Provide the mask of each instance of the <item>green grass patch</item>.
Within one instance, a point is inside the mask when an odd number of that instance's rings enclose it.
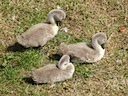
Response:
[[[0,3],[0,95],[3,96],[63,96],[79,96],[77,95],[84,96],[102,96],[106,95],[115,96],[127,96],[127,82],[128,74],[127,69],[128,71],[127,65],[128,55],[127,44],[128,40],[127,38],[128,34],[128,30],[123,33],[119,32],[119,27],[128,27],[128,4],[127,0],[82,0],[52,0],[48,1],[44,0],[1,0]],[[47,64],[52,63],[56,64],[59,61],[48,58],[54,54],[58,53],[59,48],[58,47],[61,42],[68,44],[72,43],[85,42],[90,42],[93,34],[100,31],[102,31],[106,33],[108,37],[113,33],[115,35],[112,35],[107,43],[106,48],[107,48],[106,53],[103,59],[98,62],[94,64],[80,64],[74,62],[75,68],[75,72],[73,78],[64,82],[56,83],[56,86],[53,88],[49,88],[49,84],[33,85],[29,82],[27,82],[23,79],[31,76],[30,72],[32,68],[37,68],[43,66]],[[67,14],[67,16],[63,23],[63,24],[60,28],[64,27],[68,27],[69,31],[65,33],[60,30],[56,36],[51,40],[43,47],[44,51],[41,53],[41,48],[37,49],[32,48],[28,49],[23,52],[15,52],[5,51],[7,47],[16,42],[15,36],[24,32],[31,26],[38,23],[42,22],[47,21],[47,15],[49,11],[59,5]]]

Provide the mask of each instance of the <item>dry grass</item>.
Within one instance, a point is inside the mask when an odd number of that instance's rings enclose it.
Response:
[[[49,1],[41,0],[2,0],[0,3],[0,95],[3,96],[64,96],[128,96],[128,66],[127,62],[128,58],[128,7],[128,1],[126,0],[65,0],[53,0]],[[98,62],[93,64],[85,64],[81,65],[79,64],[75,64],[76,70],[73,79],[63,82],[58,82],[54,88],[49,88],[49,84],[35,85],[31,85],[33,84],[26,82],[23,78],[30,77],[30,70],[35,67],[39,67],[46,64],[51,63],[56,63],[57,61],[49,58],[52,54],[57,53],[59,43],[62,42],[71,43],[85,41],[90,41],[93,34],[100,31],[105,32],[109,39],[106,46],[106,52],[104,58]],[[48,52],[44,54],[40,54],[40,49],[34,49],[30,48],[22,52],[15,52],[5,50],[16,42],[15,36],[23,32],[32,25],[47,20],[47,13],[52,9],[56,7],[58,4],[67,12],[67,17],[62,26],[67,26],[69,29],[68,33],[64,33],[60,31],[58,35],[43,48]],[[125,32],[118,32],[121,27],[127,28]]]

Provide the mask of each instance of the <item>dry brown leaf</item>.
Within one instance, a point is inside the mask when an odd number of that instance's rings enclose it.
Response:
[[[125,32],[127,28],[125,27],[120,27],[119,30],[119,32]]]

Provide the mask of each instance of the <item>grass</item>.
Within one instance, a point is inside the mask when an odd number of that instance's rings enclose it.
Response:
[[[49,1],[41,0],[2,0],[0,3],[0,95],[3,96],[64,96],[128,96],[128,67],[127,63],[128,57],[128,23],[128,4],[127,0],[65,0],[53,0]],[[36,85],[26,82],[25,78],[27,78],[31,76],[30,72],[32,68],[37,68],[45,65],[49,63],[57,63],[57,60],[51,59],[48,57],[58,52],[58,47],[61,42],[69,43],[84,42],[88,42],[91,40],[91,36],[95,33],[100,31],[105,32],[109,38],[106,47],[106,52],[104,58],[98,62],[91,64],[86,63],[82,65],[78,63],[74,64],[76,69],[75,73],[72,79],[68,80],[64,82],[58,82],[54,88],[49,88],[49,84]],[[56,8],[57,4],[61,6],[67,14],[66,20],[62,24],[61,28],[66,26],[69,30],[68,33],[64,33],[60,30],[57,36],[46,44],[44,47],[47,53],[41,54],[40,49],[35,49],[31,48],[21,52],[17,51],[15,52],[7,50],[9,46],[12,46],[16,41],[15,37],[23,32],[31,26],[35,24],[40,22],[47,21],[47,14],[51,9]],[[127,28],[125,32],[118,32],[121,27]]]

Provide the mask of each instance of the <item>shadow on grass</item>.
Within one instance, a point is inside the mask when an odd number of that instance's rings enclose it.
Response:
[[[83,64],[81,65],[86,64],[91,64],[93,63],[88,63],[80,60],[77,58],[70,56],[70,62],[72,62],[74,64]],[[62,54],[52,54],[54,55],[50,55],[49,58],[49,59],[54,60],[55,60],[59,61],[62,56]]]
[[[81,59],[79,59],[75,57],[71,57],[70,61],[74,64],[78,64],[82,65],[86,63],[85,62],[80,60]]]
[[[59,61],[62,56],[61,54],[53,54],[49,56],[49,59],[54,60],[55,60]]]
[[[6,50],[6,51],[19,52],[23,52],[31,48],[27,48],[23,46],[16,42],[14,45],[9,46]],[[41,47],[35,47],[32,49],[39,49]]]
[[[0,69],[6,68],[4,66],[0,65]]]
[[[35,83],[31,77],[26,77],[22,79],[24,80],[24,81],[29,84],[36,85],[38,84],[36,83]]]
[[[90,65],[95,64],[95,62],[91,63],[89,63],[85,61],[83,61],[75,57],[71,57],[71,62],[75,64],[78,64],[83,65],[83,64],[85,65],[92,64]]]
[[[16,51],[21,52],[22,52],[26,50],[27,49],[29,48],[26,48],[18,43],[17,42],[13,45],[9,46],[6,50],[7,51],[18,52]]]
[[[30,77],[27,77],[23,78],[24,81],[29,84],[36,85],[43,85],[48,83],[38,83],[34,82],[32,78]]]

